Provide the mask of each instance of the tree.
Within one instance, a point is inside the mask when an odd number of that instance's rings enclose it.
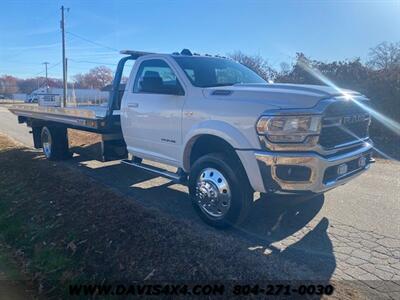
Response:
[[[289,63],[285,62],[281,62],[280,65],[280,70],[281,68],[280,75],[288,75],[291,71],[291,67]]]
[[[17,78],[14,77],[9,75],[2,75],[4,76],[0,77],[0,92],[1,94],[10,95],[17,92],[18,91],[17,82]]]
[[[249,55],[245,54],[240,51],[236,51],[232,54],[227,55],[234,60],[246,66],[255,72],[261,77],[267,81],[269,80],[273,80],[277,74],[276,71],[271,68],[266,60],[259,55]]]
[[[361,60],[358,58],[352,60],[336,61],[330,62],[328,63],[310,59],[302,53],[297,53],[295,62],[291,70],[288,70],[287,65],[284,70],[278,74],[276,81],[289,83],[312,84],[328,84],[325,80],[326,77],[330,82],[330,83],[340,87],[354,89],[362,92],[365,91],[365,83],[368,76],[368,68],[362,64]],[[321,73],[324,78],[323,79],[320,75]]]
[[[40,86],[41,82],[42,82],[40,77],[35,77],[37,78],[19,79],[18,82],[17,82],[19,90],[21,93],[25,93],[29,94]]]
[[[277,82],[289,83],[308,84],[321,84],[320,80],[308,72],[305,66],[313,67],[317,63],[311,60],[304,55],[306,54],[300,53],[296,53],[296,58],[295,62],[292,66],[291,70],[287,64],[283,66],[284,68],[281,72],[277,74],[276,79]]]
[[[86,88],[88,87],[87,84],[85,75],[81,73],[80,73],[73,76],[74,86],[78,88]]]
[[[46,86],[51,87],[58,88],[62,88],[63,86],[61,79],[49,78],[48,77],[47,82],[45,77],[36,77],[34,78],[20,79],[19,77],[17,80],[17,84],[19,92],[29,94],[38,88]]]
[[[394,68],[400,66],[400,42],[394,43],[382,42],[375,47],[371,48],[369,54],[370,60],[369,58],[368,65],[375,69],[381,69],[386,70]]]
[[[100,66],[92,69],[87,73],[83,74],[78,74],[73,77],[74,78],[75,86],[81,88],[95,88],[100,89],[111,83],[113,79],[113,71],[110,69],[104,66]]]

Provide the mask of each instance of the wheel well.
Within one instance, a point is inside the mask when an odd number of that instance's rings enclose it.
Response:
[[[189,163],[188,166],[191,167],[196,160],[201,157],[209,153],[213,153],[217,152],[222,153],[226,153],[227,155],[231,155],[240,162],[240,160],[235,151],[233,147],[227,142],[223,139],[212,135],[202,135],[197,137],[193,143],[190,149],[190,153],[186,161]]]

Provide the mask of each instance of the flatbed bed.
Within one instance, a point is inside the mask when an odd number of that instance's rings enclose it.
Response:
[[[9,110],[21,113],[33,113],[55,115],[59,115],[73,117],[80,117],[88,119],[92,119],[105,118],[107,113],[108,107],[101,105],[90,105],[71,107],[61,108],[63,107],[41,106],[34,104],[13,104]]]
[[[60,123],[84,130],[99,132],[108,131],[113,131],[114,125],[120,125],[118,124],[110,124],[110,122],[115,123],[119,123],[119,110],[113,110],[111,114],[111,118],[109,118],[109,107],[104,105],[90,105],[71,107],[63,107],[41,106],[34,104],[14,104],[8,109],[19,117],[21,123],[26,121],[26,119],[31,119],[47,121]]]
[[[60,157],[69,157],[67,128],[69,128],[96,133],[100,134],[102,139],[101,148],[102,156],[104,161],[116,159],[122,159],[127,157],[127,151],[125,142],[123,138],[120,119],[120,105],[124,90],[124,85],[121,85],[122,74],[124,69],[125,63],[130,60],[135,60],[139,57],[149,53],[138,51],[124,51],[123,54],[129,55],[120,59],[117,67],[113,81],[109,99],[107,103],[95,105],[86,105],[70,106],[66,105],[58,106],[47,106],[35,104],[15,104],[8,108],[14,114],[18,116],[18,123],[25,123],[32,128],[33,139],[35,148],[43,148],[43,129],[46,135],[53,135],[59,142],[53,144],[56,148],[59,143]]]
[[[112,110],[110,114],[109,106],[99,105],[88,105],[72,107],[62,107],[40,106],[36,104],[15,104],[8,108],[13,113],[18,116],[18,123],[26,123],[32,130],[35,148],[43,147],[40,141],[41,129],[45,126],[52,126],[76,129],[100,134],[102,142],[101,149],[103,161],[112,160],[118,158],[126,158],[125,144],[123,140],[120,123],[120,110]],[[116,154],[117,149],[120,154]]]
[[[55,126],[59,126],[103,134],[113,135],[114,136],[119,135],[122,140],[122,134],[120,120],[120,103],[124,92],[124,88],[121,84],[122,75],[126,61],[132,60],[149,53],[138,51],[124,51],[120,53],[129,55],[120,59],[115,73],[108,103],[96,105],[80,105],[73,107],[69,107],[65,105],[60,107],[52,106],[43,106],[32,104],[17,104],[13,105],[8,109],[17,116],[19,123],[24,123],[33,128],[46,126],[48,124]]]

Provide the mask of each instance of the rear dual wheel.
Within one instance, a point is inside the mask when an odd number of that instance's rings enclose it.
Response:
[[[43,127],[41,131],[41,140],[43,152],[47,159],[52,160],[64,160],[69,158],[72,156],[69,150],[68,143],[67,128],[63,127],[51,126]]]

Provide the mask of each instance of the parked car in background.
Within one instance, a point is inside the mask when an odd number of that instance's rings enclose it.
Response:
[[[39,99],[40,98],[36,95],[29,95],[25,101],[27,103],[38,103]]]

